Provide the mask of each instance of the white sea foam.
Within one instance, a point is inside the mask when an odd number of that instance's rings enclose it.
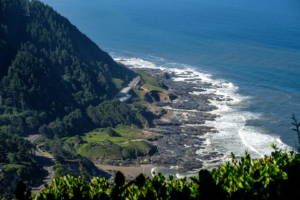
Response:
[[[179,166],[170,166],[170,169],[178,169],[182,167]]]
[[[154,176],[154,171],[156,175],[157,174],[156,171],[157,167],[155,167],[151,169],[151,174],[153,178]]]
[[[242,102],[244,101],[217,102],[215,100],[214,105],[217,105],[219,109],[211,113],[220,115],[221,117],[216,119],[213,123],[219,133],[212,135],[212,146],[216,146],[219,150],[228,155],[231,152],[235,153],[238,156],[242,156],[245,150],[248,150],[252,157],[257,158],[262,157],[265,155],[269,155],[274,150],[270,147],[270,143],[273,142],[278,146],[283,149],[293,149],[289,146],[278,142],[279,136],[276,136],[268,134],[268,130],[259,127],[247,125],[247,122],[253,120],[260,120],[261,116],[260,114],[251,113],[251,112],[242,111],[243,106],[248,106]]]
[[[231,82],[229,83],[222,83],[222,88],[227,88],[240,89],[236,86],[234,86]]]
[[[185,174],[176,173],[176,178],[180,179],[181,178],[185,178],[185,177],[189,178],[193,177],[197,175],[197,173]]]
[[[245,127],[245,125],[243,125],[243,127],[239,130],[238,134],[239,132],[239,135],[241,138],[245,146],[250,148],[250,149],[258,154],[263,158],[264,157],[263,154],[262,154],[256,149],[252,146],[251,147],[248,143],[247,145],[246,139],[242,133],[242,132]],[[245,121],[246,121],[244,117],[242,117]]]

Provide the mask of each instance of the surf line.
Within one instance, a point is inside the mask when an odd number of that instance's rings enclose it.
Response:
[[[243,142],[245,146],[249,147],[250,149],[258,154],[263,158],[264,156],[260,153],[253,147],[247,144],[244,137],[243,137],[241,133],[245,126],[244,124],[243,126],[239,131],[239,135],[242,140],[242,142]],[[241,117],[241,119],[242,117],[245,122],[246,120],[242,115]]]

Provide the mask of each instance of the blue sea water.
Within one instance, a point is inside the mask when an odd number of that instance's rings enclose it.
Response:
[[[152,0],[148,1],[134,0],[121,1],[117,0],[43,0],[68,19],[81,31],[89,37],[102,49],[110,54],[115,58],[131,59],[136,62],[140,61],[141,66],[145,62],[158,66],[183,69],[188,67],[204,74],[212,80],[233,85],[233,90],[222,91],[239,100],[240,103],[219,105],[220,113],[224,117],[214,124],[220,132],[212,137],[210,142],[214,149],[222,151],[227,154],[232,151],[239,155],[247,148],[253,157],[259,157],[270,152],[269,144],[274,141],[283,148],[292,149],[297,141],[296,133],[291,130],[291,117],[293,113],[300,119],[300,0],[294,0],[184,0]]]

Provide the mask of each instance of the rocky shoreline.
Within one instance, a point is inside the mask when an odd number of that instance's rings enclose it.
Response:
[[[212,121],[218,116],[206,112],[217,109],[217,107],[210,105],[210,100],[222,101],[226,100],[230,100],[214,94],[193,94],[193,92],[200,92],[205,91],[205,88],[210,88],[215,87],[210,84],[202,82],[200,78],[195,76],[192,79],[193,72],[187,71],[183,74],[179,74],[167,72],[157,69],[142,69],[143,71],[153,76],[163,83],[166,87],[167,91],[175,95],[177,97],[170,102],[153,102],[154,105],[161,107],[173,113],[173,115],[154,120],[154,126],[147,131],[158,133],[164,137],[155,143],[158,148],[157,153],[151,157],[151,163],[159,166],[170,167],[175,167],[177,171],[184,172],[198,170],[203,167],[203,161],[208,162],[219,162],[218,158],[224,156],[223,154],[216,152],[203,152],[204,155],[199,155],[195,152],[201,149],[205,149],[206,145],[206,139],[201,137],[208,133],[216,133],[213,127],[204,126],[204,121]],[[177,78],[179,78],[184,81],[172,81]]]
[[[207,112],[217,109],[217,107],[210,105],[210,100],[221,101],[230,101],[231,99],[220,95],[212,94],[194,94],[194,92],[202,92],[210,88],[217,87],[204,82],[191,71],[186,71],[180,75],[173,72],[167,72],[160,69],[153,69],[141,68],[141,70],[154,77],[164,85],[166,91],[170,94],[170,98],[163,100],[156,97],[151,98],[151,105],[162,108],[170,114],[152,120],[150,124],[150,128],[145,131],[160,135],[160,139],[152,142],[157,148],[156,152],[152,155],[135,159],[121,160],[117,160],[105,162],[105,164],[117,166],[138,166],[141,164],[151,164],[158,166],[175,169],[179,172],[197,171],[203,167],[204,163],[219,163],[224,154],[218,152],[206,151],[207,144],[207,140],[204,136],[208,133],[213,134],[217,132],[214,128],[204,125],[205,121],[212,121],[219,116]],[[178,78],[183,81],[173,81]],[[195,153],[201,149],[201,153]],[[133,68],[133,70],[138,70],[138,68]]]

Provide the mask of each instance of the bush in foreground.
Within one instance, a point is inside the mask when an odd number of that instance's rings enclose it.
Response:
[[[234,159],[234,155],[232,153],[232,161],[223,164],[210,172],[206,170],[201,170],[198,176],[194,177],[189,181],[185,178],[181,179],[177,179],[170,175],[168,180],[160,173],[151,179],[142,175],[138,176],[135,181],[130,182],[126,182],[122,173],[118,172],[116,176],[114,185],[110,186],[108,181],[104,178],[94,178],[91,183],[85,184],[83,179],[69,176],[53,180],[51,185],[45,185],[46,188],[40,193],[36,195],[32,194],[23,183],[19,183],[15,193],[17,199],[94,199],[109,199],[113,200],[122,199],[187,199],[280,199],[300,199],[300,155],[292,151],[288,153],[280,151],[273,145],[275,149],[271,156],[260,159],[251,159],[249,154],[246,152],[239,162]]]

